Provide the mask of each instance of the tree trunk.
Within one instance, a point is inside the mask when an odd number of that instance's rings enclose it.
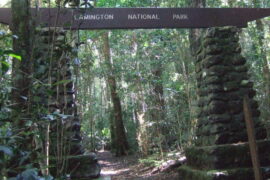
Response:
[[[140,152],[143,156],[147,156],[149,154],[150,150],[150,137],[151,133],[149,133],[149,127],[147,122],[149,118],[149,116],[147,116],[147,113],[148,109],[145,97],[146,97],[146,90],[144,86],[141,81],[143,78],[141,73],[138,73],[136,77],[135,83],[136,85],[135,93],[132,95],[133,103],[136,107],[134,110],[134,118],[137,123],[137,133],[136,131],[137,137],[137,141],[139,146],[139,150]],[[137,36],[135,33],[132,38],[132,43],[134,56],[139,56],[138,49],[142,48],[138,42],[137,41]],[[141,72],[140,62],[136,61],[135,60],[136,67],[138,72]]]
[[[158,140],[159,148],[162,155],[163,151],[167,149],[167,139],[166,135],[169,135],[166,126],[167,126],[165,120],[165,105],[163,88],[162,79],[163,67],[161,63],[160,64],[161,59],[156,59],[156,63],[152,65],[152,73],[153,77],[152,84],[153,90],[152,88],[153,104],[153,108],[151,112],[153,122],[155,123],[155,133],[154,134],[157,138],[158,136]]]
[[[13,33],[18,38],[13,38],[13,48],[16,54],[21,55],[21,61],[14,59],[12,66],[12,91],[11,96],[13,113],[12,111],[12,115],[13,127],[14,134],[18,134],[20,137],[20,141],[17,141],[17,149],[21,150],[16,153],[12,162],[12,166],[14,169],[13,173],[18,173],[24,168],[20,168],[35,159],[37,154],[33,150],[34,148],[32,143],[34,138],[33,139],[33,135],[26,135],[30,131],[30,128],[26,126],[27,121],[33,121],[33,116],[30,111],[31,107],[31,88],[32,84],[31,80],[32,70],[32,41],[34,38],[33,28],[31,24],[30,4],[29,0],[12,0],[12,24],[11,29]],[[30,154],[31,156],[26,158],[21,165],[20,161],[23,157],[21,152],[31,152]]]
[[[190,35],[189,33],[190,41],[190,48],[192,55],[195,55],[197,50],[200,45],[200,43],[199,39],[201,35],[202,31],[203,30],[197,29],[194,29],[190,30]],[[190,3],[190,7],[197,8],[204,8],[206,5],[206,0],[191,0]]]
[[[122,116],[122,109],[120,100],[119,96],[117,92],[117,88],[116,79],[113,71],[113,67],[111,62],[111,58],[109,42],[109,36],[108,32],[105,32],[102,37],[103,39],[103,50],[105,62],[107,70],[107,81],[110,88],[112,103],[113,101],[114,116],[114,120],[115,138],[117,145],[115,146],[116,150],[116,156],[128,155],[128,149],[129,149],[127,140],[124,127]]]
[[[32,67],[31,57],[32,53],[33,28],[31,25],[31,17],[29,8],[30,4],[29,0],[12,0],[12,22],[13,20],[12,28],[13,34],[19,38],[13,38],[13,48],[15,52],[22,57],[22,61],[14,60],[13,63],[12,75],[13,81],[13,85],[12,98],[14,106],[15,113],[17,117],[26,117],[28,113],[30,98],[30,92],[31,80],[30,78]],[[27,118],[19,118],[15,119],[15,123],[18,127],[22,128],[24,125]]]
[[[192,107],[192,102],[196,96],[193,96],[192,87],[193,81],[191,73],[191,64],[193,64],[191,61],[190,53],[186,52],[185,48],[179,47],[177,51],[177,55],[179,55],[179,59],[175,63],[175,69],[178,74],[182,74],[183,75],[181,81],[185,82],[184,98],[182,92],[175,97],[175,98],[178,102],[177,106],[179,107],[178,114],[178,122],[182,122],[179,126],[181,130],[179,133],[183,134],[187,134],[187,139],[182,138],[178,138],[180,143],[181,142],[187,142],[188,140],[188,143],[181,143],[179,144],[183,147],[187,145],[191,145],[194,134],[195,129],[196,119],[194,116],[195,114],[195,110],[193,106]],[[186,104],[188,108],[188,113],[189,115],[187,119],[185,115],[187,113],[183,107],[183,104]],[[176,39],[178,42],[182,42],[181,36],[178,35]]]
[[[136,117],[138,121],[138,125],[137,138],[140,150],[143,156],[147,156],[148,155],[150,146],[149,142],[149,134],[147,130],[147,121],[146,116],[147,106],[144,98],[144,94],[145,90],[144,90],[140,81],[140,76],[137,81],[137,88],[136,97],[135,97],[138,103],[136,111]]]

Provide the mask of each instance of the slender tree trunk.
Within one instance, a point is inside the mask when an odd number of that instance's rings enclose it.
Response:
[[[181,129],[182,127],[184,131],[183,133],[188,134],[189,139],[188,140],[188,145],[192,144],[191,143],[195,128],[194,124],[197,124],[195,123],[196,119],[194,117],[194,109],[192,106],[192,101],[194,97],[192,97],[191,86],[192,82],[191,81],[191,77],[188,63],[190,63],[190,56],[188,59],[188,56],[184,56],[184,58],[178,60],[175,64],[175,66],[176,72],[183,75],[183,81],[186,83],[185,88],[185,99],[179,95],[176,97],[178,101],[182,101],[184,102],[179,103],[178,108],[179,106],[179,122],[181,122],[188,128],[183,128],[183,125],[180,125]],[[181,115],[183,112],[183,106],[182,108],[181,104],[188,104],[189,112],[189,116],[187,120],[187,122],[183,120],[185,117],[183,119],[183,115]],[[186,52],[181,52],[179,48],[178,53],[179,55],[183,54]],[[180,38],[179,37],[178,41],[181,42]],[[187,145],[185,144],[180,144],[183,145]]]
[[[158,58],[156,63],[152,66],[153,83],[152,84],[153,90],[152,88],[153,103],[153,107],[154,107],[151,112],[153,121],[155,122],[155,130],[157,134],[155,134],[158,138],[158,142],[160,151],[162,155],[163,151],[166,150],[167,146],[167,139],[166,135],[168,135],[168,132],[166,127],[165,116],[165,105],[163,88],[162,79],[163,67]]]
[[[103,50],[105,61],[106,66],[108,71],[107,74],[107,79],[109,87],[110,87],[111,97],[113,103],[114,115],[115,137],[117,145],[116,146],[116,156],[127,155],[128,153],[128,149],[129,149],[127,140],[124,127],[122,116],[122,109],[120,100],[119,96],[117,92],[117,88],[116,79],[113,71],[113,67],[111,62],[111,58],[109,42],[109,36],[108,32],[105,32],[102,37],[103,39]]]
[[[146,103],[144,97],[144,90],[140,82],[139,78],[138,77],[137,84],[137,88],[136,99],[138,103],[138,106],[136,112],[136,117],[138,121],[138,128],[137,137],[140,150],[143,155],[146,156],[148,155],[150,146],[149,141],[149,134],[147,130],[146,113],[147,109],[146,108]]]
[[[137,106],[134,110],[134,116],[137,122],[137,139],[139,147],[140,152],[143,156],[147,156],[149,154],[150,150],[150,135],[147,120],[147,110],[148,112],[146,101],[145,99],[146,95],[146,91],[141,81],[143,78],[140,72],[136,77],[136,89],[132,99],[133,99],[134,103]],[[138,51],[141,47],[139,47],[140,45],[137,41],[137,37],[135,33],[132,38],[133,42],[133,56],[139,56]],[[136,67],[137,67],[137,71],[139,72],[141,71],[140,64],[139,62],[135,61]]]
[[[115,119],[112,106],[109,99],[110,99],[110,89],[108,84],[104,84],[104,86],[102,86],[102,89],[104,89],[102,93],[103,100],[102,105],[106,107],[103,113],[106,114],[109,119],[110,137],[110,148],[113,152],[115,150],[117,146],[117,142],[115,136],[116,138],[115,132],[116,134],[114,119]]]

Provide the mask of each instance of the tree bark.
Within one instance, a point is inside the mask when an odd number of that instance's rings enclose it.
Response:
[[[127,140],[123,122],[122,115],[122,110],[121,103],[117,90],[117,85],[115,76],[113,71],[113,67],[111,62],[111,58],[109,40],[109,36],[108,32],[105,32],[102,37],[103,39],[103,50],[105,62],[107,70],[107,81],[110,88],[111,98],[113,103],[114,115],[114,122],[115,138],[117,144],[115,145],[116,155],[117,156],[127,155],[128,153],[129,148]]]
[[[31,131],[29,127],[26,126],[27,121],[33,120],[33,115],[30,111],[31,107],[31,92],[32,82],[31,78],[32,72],[32,41],[34,38],[34,33],[33,27],[31,23],[30,4],[29,0],[11,0],[12,12],[12,22],[11,29],[13,33],[18,38],[13,38],[13,49],[15,53],[21,56],[21,61],[14,59],[12,66],[12,90],[11,94],[12,106],[12,114],[13,128],[14,134],[19,134],[20,138],[20,141],[17,141],[17,149],[20,150],[14,157],[14,160],[12,161],[13,167],[16,173],[20,173],[22,169],[18,168],[23,166],[35,159],[37,155],[33,150],[34,148],[32,143],[34,139],[33,135],[25,135]],[[29,157],[21,164],[19,162],[23,155],[19,152],[31,152]]]
[[[145,94],[144,93],[145,91],[140,81],[140,77],[138,77],[137,82],[136,99],[138,103],[136,111],[136,117],[138,121],[138,125],[137,138],[140,150],[143,156],[147,156],[149,152],[150,144],[149,138],[149,134],[147,130],[147,126],[146,111],[147,111],[146,104],[144,97]]]
[[[154,107],[151,112],[153,122],[155,122],[155,129],[156,133],[155,134],[158,138],[158,142],[161,153],[161,154],[168,148],[167,145],[167,137],[164,136],[168,135],[168,132],[166,127],[165,116],[165,105],[163,87],[162,80],[163,66],[160,59],[156,59],[157,61],[156,63],[152,65],[152,73],[153,77],[152,84],[153,90],[152,88],[153,103],[153,107]]]
[[[13,38],[13,48],[16,53],[21,56],[22,61],[14,60],[13,65],[12,73],[13,83],[12,100],[14,105],[13,107],[18,117],[22,115],[26,116],[28,113],[30,98],[30,93],[31,79],[30,79],[32,67],[31,57],[32,53],[33,28],[31,24],[30,4],[29,0],[12,0],[12,28],[13,34],[19,38]],[[18,127],[22,127],[25,123],[25,118],[18,118],[15,123]]]
[[[190,48],[192,55],[195,55],[196,51],[197,51],[199,46],[200,46],[200,42],[199,39],[202,33],[202,30],[198,29],[192,29],[189,34],[190,40]],[[197,8],[202,8],[206,7],[206,0],[191,0],[190,3],[190,7]]]
[[[143,79],[141,71],[141,66],[140,62],[136,61],[135,60],[135,65],[138,73],[136,76],[135,85],[136,86],[135,93],[132,95],[133,103],[136,107],[134,110],[134,118],[137,123],[137,133],[136,131],[137,137],[137,141],[139,146],[139,150],[140,152],[143,156],[147,156],[149,154],[150,150],[150,139],[149,127],[147,121],[149,121],[149,116],[147,116],[148,107],[146,101],[145,96],[146,98],[146,90],[141,80]],[[132,38],[133,54],[135,57],[139,57],[139,52],[138,50],[142,48],[138,42],[137,40],[137,36],[135,33]]]

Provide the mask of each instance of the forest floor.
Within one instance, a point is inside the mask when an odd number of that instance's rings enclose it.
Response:
[[[152,180],[174,180],[179,179],[178,174],[177,172],[171,171],[169,172],[171,173],[153,173],[153,170],[155,170],[155,167],[151,166],[147,166],[139,162],[139,158],[135,155],[126,156],[122,157],[115,157],[108,151],[101,151],[99,152],[98,153],[99,163],[102,167],[101,176],[98,180]]]

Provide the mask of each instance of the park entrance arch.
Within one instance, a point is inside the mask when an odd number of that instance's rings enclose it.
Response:
[[[254,98],[255,92],[247,74],[248,70],[245,59],[241,55],[241,50],[237,33],[237,28],[242,28],[246,27],[248,22],[265,17],[270,16],[270,9],[238,8],[228,8],[224,9],[210,8],[105,8],[83,9],[53,9],[45,8],[37,10],[32,8],[32,13],[36,18],[36,22],[42,27],[58,27],[67,30],[117,29],[139,29],[162,28],[208,28],[201,39],[195,52],[196,74],[198,82],[199,108],[196,146],[187,148],[186,152],[187,158],[187,166],[180,167],[179,172],[182,178],[188,180],[198,180],[196,179],[215,180],[224,179],[229,180],[233,179],[242,180],[253,180],[254,176],[248,143],[248,136],[246,132],[245,120],[243,108],[243,102],[244,96],[249,96],[252,115],[254,122],[254,133],[257,140],[259,156],[263,167],[270,167],[269,157],[270,141],[266,140],[266,131],[259,120],[259,115],[258,106]],[[0,9],[0,23],[11,25],[11,9]],[[261,170],[264,178],[265,179],[270,177],[270,172],[265,168],[256,168],[255,173]],[[78,121],[75,119],[73,126],[77,134],[79,128]],[[62,31],[57,33],[59,37],[63,35]],[[67,63],[68,62],[63,62],[63,66]],[[70,91],[71,95],[72,100],[72,91]]]

